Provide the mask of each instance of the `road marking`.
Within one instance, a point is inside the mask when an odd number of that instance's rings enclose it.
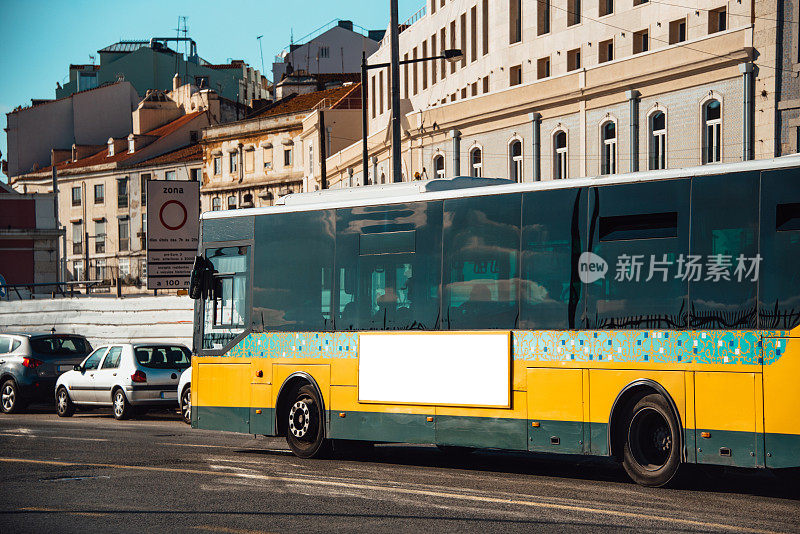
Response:
[[[295,477],[281,477],[265,475],[238,473],[229,473],[199,469],[188,469],[131,465],[67,462],[13,458],[0,458],[0,463],[17,463],[69,467],[90,467],[153,472],[168,472],[200,475],[238,477],[287,484],[295,484],[300,483],[319,486],[337,487],[370,491],[380,491],[410,495],[506,505],[515,505],[535,508],[627,518],[676,524],[706,529],[764,534],[769,534],[775,531],[756,529],[729,524],[713,523],[695,520],[649,514],[597,508],[586,506],[563,504],[527,499],[501,498],[478,495],[385,486],[304,478],[299,480]]]
[[[266,452],[284,454],[291,454],[291,451],[282,449],[252,449],[244,447],[211,445],[197,444],[175,443],[161,442],[156,445],[202,448],[214,448],[230,450],[235,450],[243,452],[253,452],[257,453]]]
[[[55,512],[66,513],[70,515],[80,516],[85,517],[104,517],[112,514],[114,512],[79,512],[60,509],[55,508],[33,507],[27,507],[23,508],[20,508],[20,511],[41,512],[49,512],[47,513]]]
[[[56,436],[41,436],[25,433],[20,433],[0,432],[0,436],[24,437],[31,438],[54,439],[70,440],[81,441],[104,442],[110,441],[108,439],[96,438],[82,438],[78,437]]]
[[[193,529],[198,530],[202,530],[210,532],[215,532],[231,534],[270,534],[266,531],[236,529],[225,527],[216,526],[208,525],[201,525],[192,527]]]

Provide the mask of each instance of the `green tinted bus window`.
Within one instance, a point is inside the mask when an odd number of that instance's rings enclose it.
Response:
[[[441,243],[442,201],[375,206],[337,210],[336,271],[336,330],[428,330],[437,328],[439,321],[439,290],[441,267]]]
[[[256,217],[256,243],[252,325],[256,331],[329,331],[333,329],[331,313],[332,281],[334,249],[334,211],[279,213]]]
[[[518,301],[520,231],[521,194],[502,195],[445,200],[444,217],[444,233],[443,328],[452,330],[461,329],[510,329],[516,327],[519,307]]]
[[[761,266],[758,279],[759,287],[759,329],[792,329],[800,323],[800,235],[800,168],[762,172],[761,193],[760,243]]]
[[[569,329],[580,328],[583,314],[583,286],[579,278],[578,261],[586,246],[586,189],[573,189],[531,192],[523,195],[523,203],[521,308],[520,329]]]
[[[596,187],[590,193],[590,251],[601,258],[608,266],[606,274],[587,285],[587,328],[594,329],[679,329],[687,326],[688,279],[680,272],[689,255],[689,219],[690,179]]]
[[[692,182],[691,231],[690,253],[702,267],[689,275],[690,313],[690,327],[705,329],[747,329],[756,327],[756,300],[757,278],[751,269],[759,262],[757,236],[758,226],[759,172],[744,172],[738,173],[694,178]]]

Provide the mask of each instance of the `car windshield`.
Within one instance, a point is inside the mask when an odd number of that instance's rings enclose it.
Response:
[[[186,347],[180,346],[137,346],[134,350],[138,363],[143,367],[155,369],[187,369],[191,364],[191,353]]]
[[[91,346],[85,338],[78,336],[49,335],[45,336],[31,337],[30,342],[32,350],[39,355],[46,356],[82,356],[88,354],[92,350]]]

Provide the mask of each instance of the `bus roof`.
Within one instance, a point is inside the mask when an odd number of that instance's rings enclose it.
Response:
[[[622,184],[750,171],[757,171],[800,166],[800,153],[777,158],[653,171],[644,171],[617,175],[518,183],[504,179],[461,177],[359,187],[292,194],[282,197],[276,205],[268,207],[203,212],[200,220],[217,219],[258,215],[402,203],[531,191],[587,187],[592,186]]]

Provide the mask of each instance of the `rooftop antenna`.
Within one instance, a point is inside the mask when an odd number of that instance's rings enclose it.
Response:
[[[184,39],[183,44],[184,48],[184,52],[186,56],[184,63],[184,83],[188,73],[188,67],[187,62],[189,55],[190,49],[188,48],[190,44],[186,39],[188,32],[187,22],[188,16],[180,16],[179,19],[182,20],[183,26],[182,31],[179,24],[179,31],[183,33],[183,37]]]
[[[293,28],[290,28],[290,62],[294,67],[295,63],[293,54],[294,50],[294,43],[293,32]]]
[[[176,37],[175,66],[174,71],[176,75],[179,74],[178,53],[180,41],[176,41],[180,36],[181,16],[178,16],[178,22],[176,30]]]
[[[89,58],[92,63],[93,67],[95,63],[95,56],[93,55],[89,55]]]
[[[261,61],[261,74],[264,75],[264,66],[263,53],[262,42],[261,40],[263,36],[263,34],[257,36],[257,40],[259,44],[260,53]]]

